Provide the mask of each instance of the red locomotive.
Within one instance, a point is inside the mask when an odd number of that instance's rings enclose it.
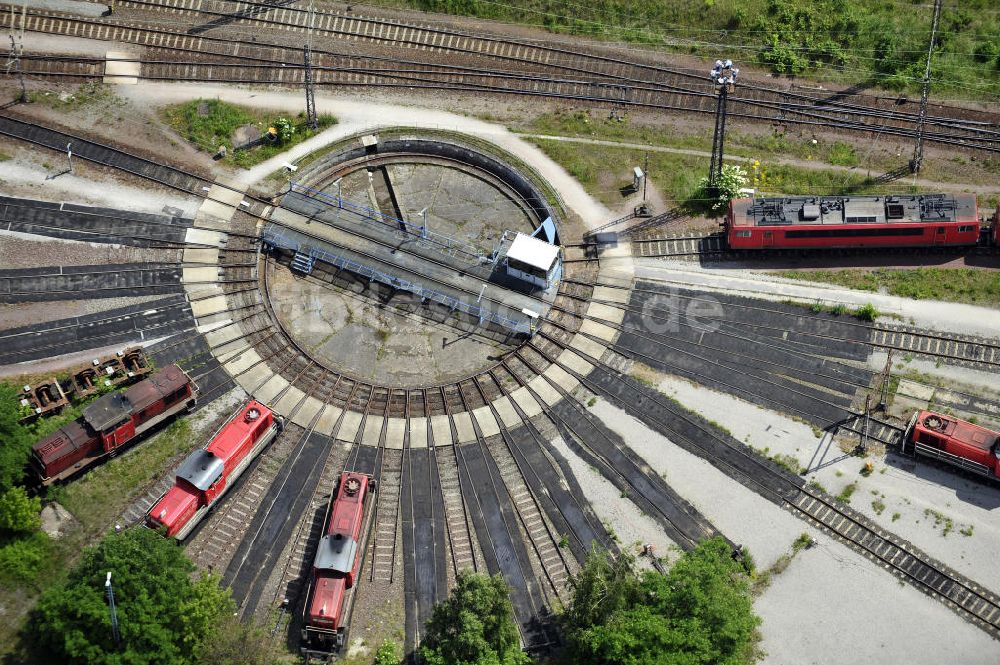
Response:
[[[742,199],[732,199],[724,226],[728,244],[731,249],[782,249],[920,247],[943,246],[975,246],[981,235],[977,201],[975,194],[922,194],[920,195],[803,197]]]
[[[368,495],[375,490],[375,480],[368,475],[352,472],[343,472],[329,503],[325,519],[326,531],[319,544],[303,611],[302,652],[308,656],[328,655],[340,649],[344,645],[346,628],[354,598],[353,590],[361,565],[373,511],[366,510]]]
[[[79,418],[33,446],[31,465],[45,486],[65,479],[114,454],[145,432],[179,412],[192,409],[196,403],[197,387],[188,375],[177,365],[170,365],[121,393],[110,393],[99,398],[85,408]]]
[[[920,411],[913,416],[908,426],[904,441],[904,451],[937,459],[995,480],[1000,479],[1000,433],[956,418],[928,411]]]
[[[206,447],[192,453],[177,470],[175,484],[149,511],[146,521],[148,527],[165,530],[165,536],[183,540],[217,503],[256,457],[281,431],[283,423],[269,408],[252,399],[214,435]]]

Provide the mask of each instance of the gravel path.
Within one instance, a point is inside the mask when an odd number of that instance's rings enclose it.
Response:
[[[1000,334],[1000,311],[967,304],[915,300],[901,297],[848,289],[843,287],[784,279],[779,277],[737,269],[704,268],[690,262],[669,261],[660,259],[636,259],[636,277],[682,286],[691,286],[699,289],[731,293],[774,301],[790,299],[828,304],[845,304],[856,307],[870,302],[881,312],[900,316],[904,321],[930,330],[984,336],[995,338]]]
[[[578,182],[540,150],[500,126],[446,111],[385,104],[372,101],[320,93],[316,97],[317,112],[336,115],[338,124],[282,154],[238,175],[235,180],[242,186],[247,186],[280,169],[285,162],[292,162],[324,146],[361,131],[373,131],[386,126],[405,126],[458,131],[490,140],[535,168],[562,196],[567,206],[579,215],[590,228],[611,219],[611,211],[590,197]],[[134,86],[124,86],[118,91],[119,95],[138,103],[162,105],[202,98],[224,97],[230,103],[298,112],[302,104],[299,95],[286,92],[257,91],[210,84],[177,84],[141,82]]]
[[[642,544],[652,543],[658,556],[664,556],[671,550],[677,548],[676,544],[667,536],[657,522],[643,512],[630,500],[621,496],[621,492],[596,469],[592,467],[573,452],[561,437],[550,439],[553,445],[567,461],[574,476],[581,487],[586,488],[587,497],[595,513],[602,523],[610,526],[618,537],[622,548],[631,550],[633,554],[638,554]],[[636,559],[640,565],[652,567],[644,557]],[[633,547],[634,543],[639,543],[640,547]]]
[[[28,147],[14,150],[11,159],[0,161],[0,186],[4,195],[56,202],[66,201],[81,205],[101,206],[124,210],[163,214],[165,206],[182,210],[182,216],[193,217],[201,203],[193,197],[183,197],[176,194],[137,188],[121,184],[112,178],[101,178],[87,165],[81,170],[87,177],[62,172],[66,167],[65,155],[60,156]]]

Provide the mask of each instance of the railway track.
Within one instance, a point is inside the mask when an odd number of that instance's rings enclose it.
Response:
[[[993,371],[1000,366],[1000,340],[967,335],[931,333],[907,326],[887,324],[875,324],[838,320],[837,326],[869,331],[863,339],[845,338],[841,335],[823,333],[816,331],[795,331],[814,340],[862,345],[938,359],[957,365]],[[660,313],[656,310],[638,310],[631,305],[604,298],[590,298],[591,301],[655,317]],[[744,304],[728,304],[732,307],[763,313],[783,314],[778,309]],[[682,293],[668,293],[671,298],[693,303],[704,299],[697,295],[686,295]],[[778,331],[783,330],[773,325],[757,322],[748,325],[755,330]],[[662,295],[662,291],[645,287],[629,287],[630,293],[642,293]],[[619,290],[626,288],[619,284],[599,282],[595,285],[605,289]],[[727,320],[707,314],[698,319],[710,322]],[[600,323],[624,330],[621,324],[600,318]],[[819,320],[820,316],[812,316],[802,313],[803,318]],[[668,311],[662,311],[664,317],[671,315]],[[679,321],[677,325],[687,325]]]
[[[401,67],[395,62],[386,67],[381,81],[373,71],[371,56],[362,64],[316,62],[317,84],[358,85],[438,89],[554,97],[604,104],[714,113],[714,96],[694,74],[684,74],[661,68],[536,45],[453,34],[443,39],[445,32],[323,13],[315,31],[335,37],[370,41],[374,44],[487,57],[524,65],[554,67],[561,75],[553,76],[498,73],[495,64],[477,71],[443,72],[438,65],[419,63]],[[754,93],[746,97],[731,97],[731,116],[787,124],[814,125],[849,130],[913,136],[916,117],[894,111],[868,110],[829,102],[821,103],[798,94],[740,87]],[[32,14],[28,29],[132,42],[201,53],[206,43],[227,43],[223,40],[145,27],[141,22],[123,26],[117,17],[113,22]],[[189,71],[201,66],[187,57],[179,66],[189,72],[186,76],[169,68],[178,66],[168,62],[162,72],[149,71],[145,76],[152,78],[291,84],[301,83],[302,70],[295,71],[299,59],[286,57],[252,67],[230,68],[220,62],[209,66],[209,71]],[[1000,134],[986,122],[967,123],[933,117],[927,123],[941,129],[924,133],[927,140],[1000,152]],[[263,19],[260,12],[245,13],[238,22],[302,32],[309,12],[281,6],[282,19]],[[209,11],[205,3],[197,12],[225,16],[234,14]],[[181,3],[172,8],[181,13],[196,11]],[[230,51],[240,50],[236,40],[228,40]],[[275,71],[274,79],[261,73],[268,69]],[[141,6],[159,6],[159,3],[130,3]],[[333,73],[334,79],[325,80],[324,71]],[[774,111],[775,115],[767,117],[761,109]],[[402,29],[406,39],[394,37]],[[317,50],[317,59],[326,56]]]
[[[654,83],[662,92],[685,92],[697,96],[697,111],[714,112],[714,97],[703,82],[701,72],[684,71],[628,60],[600,49],[582,50],[556,46],[549,42],[522,40],[468,33],[429,25],[417,25],[371,16],[308,10],[300,7],[249,2],[174,0],[124,0],[119,6],[142,8],[179,14],[192,13],[216,17],[206,27],[221,21],[255,27],[267,27],[296,32],[308,30],[335,38],[458,56],[477,56],[504,63],[539,66],[566,73],[599,77],[616,87],[618,103],[633,103],[642,97],[635,87]],[[767,102],[793,114],[802,107],[834,113],[880,116],[885,121],[916,121],[916,109],[903,111],[899,98],[872,98],[876,108],[867,108],[855,103],[786,90],[770,89],[760,81],[746,81],[741,87],[741,96],[731,101]],[[955,109],[969,124],[997,136],[997,116],[979,113],[976,120],[970,119],[978,112]],[[962,124],[961,120],[940,117],[931,112],[931,121],[949,125]],[[203,27],[198,27],[188,32],[203,34]]]
[[[869,520],[820,491],[806,486],[803,480],[761,457],[746,446],[695,420],[652,389],[627,376],[621,375],[595,364],[593,371],[584,376],[575,369],[549,357],[550,361],[578,380],[591,392],[604,397],[682,447],[706,459],[742,484],[822,529],[881,565],[922,592],[943,602],[961,616],[996,637],[1000,637],[1000,597],[947,566],[935,560],[911,544],[880,528]],[[543,331],[541,337],[565,351],[569,346],[559,343]],[[573,351],[592,364],[600,362],[577,349]],[[533,339],[528,345],[544,355],[545,351]]]

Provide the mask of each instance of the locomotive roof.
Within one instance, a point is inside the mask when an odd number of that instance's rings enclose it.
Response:
[[[928,411],[920,412],[918,426],[930,432],[944,435],[964,444],[986,450],[991,450],[1000,440],[1000,434],[976,424]],[[926,420],[932,417],[937,419],[942,423],[939,428],[930,427]]]
[[[97,432],[101,432],[127,418],[132,412],[133,408],[126,394],[118,393],[110,393],[99,398],[83,409],[82,415],[85,421]]]
[[[324,536],[320,542],[313,566],[318,570],[339,572],[348,575],[351,571],[357,554],[358,542],[353,538],[343,534],[338,533]]]
[[[924,223],[968,221],[978,223],[976,197],[972,194],[923,194],[917,195],[867,196],[833,196],[738,199],[732,201],[734,226],[779,226],[804,225]]]
[[[177,364],[172,364],[165,367],[148,378],[138,383],[126,391],[124,395],[132,405],[133,410],[140,411],[155,403],[167,395],[176,391],[191,382]]]
[[[205,491],[222,475],[224,468],[224,461],[212,453],[203,449],[199,449],[190,454],[178,469],[176,477],[186,481],[199,490]]]
[[[73,421],[41,441],[34,444],[33,449],[34,453],[43,464],[47,465],[54,461],[67,455],[76,450],[89,444],[94,437],[80,421]]]

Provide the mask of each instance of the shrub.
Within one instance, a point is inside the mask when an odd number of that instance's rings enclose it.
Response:
[[[23,487],[13,487],[0,495],[0,531],[9,535],[29,533],[38,529],[41,524],[40,518],[41,500],[37,497],[29,497]]]
[[[879,313],[875,306],[869,302],[859,307],[855,312],[855,316],[863,321],[872,322],[878,318]]]

